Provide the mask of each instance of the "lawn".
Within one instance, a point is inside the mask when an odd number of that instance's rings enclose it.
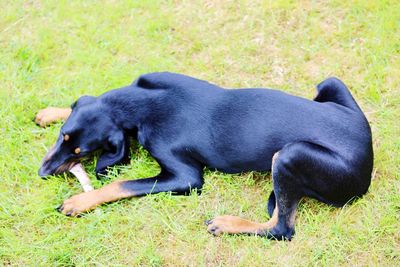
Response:
[[[22,266],[85,266],[89,265],[144,266],[301,266],[398,266],[400,257],[400,1],[152,1],[0,1],[0,119],[0,264]],[[246,173],[234,175],[206,171],[203,194],[177,198],[167,193],[121,201],[102,206],[83,218],[68,218],[56,212],[54,208],[71,195],[82,192],[78,183],[72,176],[62,175],[46,180],[40,179],[37,174],[42,158],[57,137],[61,123],[43,129],[31,122],[37,110],[49,106],[68,106],[82,94],[98,95],[108,90],[129,84],[140,74],[155,71],[171,71],[191,75],[227,87],[260,87],[279,88],[295,95],[312,98],[317,84],[330,75],[339,77],[348,85],[370,122],[373,134],[375,157],[372,185],[365,197],[341,209],[333,208],[310,199],[302,199],[296,221],[296,234],[291,242],[277,242],[254,236],[228,236],[214,237],[207,233],[204,221],[217,215],[232,214],[258,221],[267,221],[266,204],[272,185],[269,173]],[[94,177],[95,159],[83,162],[97,188],[116,179],[141,178],[158,173],[159,167],[141,147],[132,146],[132,163],[100,181]]]

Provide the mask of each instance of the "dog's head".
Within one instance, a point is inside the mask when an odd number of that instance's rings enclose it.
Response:
[[[97,162],[96,170],[96,174],[104,173],[107,167],[114,165],[126,159],[129,149],[129,142],[122,129],[119,128],[108,114],[104,111],[104,107],[100,100],[94,97],[88,96],[84,96],[72,105],[72,113],[62,127],[58,138],[55,144],[46,155],[43,160],[39,173],[41,177],[57,174],[67,171],[71,168],[78,162],[80,158],[85,157],[97,150],[102,150],[102,153]]]

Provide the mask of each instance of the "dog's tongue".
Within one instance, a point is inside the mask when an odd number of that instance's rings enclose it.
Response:
[[[72,174],[76,176],[76,177],[80,183],[84,191],[84,192],[88,192],[94,190],[93,185],[92,187],[91,182],[81,163],[77,163],[69,170]]]

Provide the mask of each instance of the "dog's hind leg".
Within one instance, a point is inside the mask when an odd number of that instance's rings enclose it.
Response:
[[[208,231],[214,235],[218,235],[223,233],[234,234],[251,234],[265,236],[281,240],[286,239],[290,240],[294,232],[294,220],[296,208],[301,196],[300,192],[297,191],[294,182],[288,187],[284,187],[281,183],[282,179],[292,180],[294,178],[290,177],[282,178],[281,167],[277,168],[277,166],[281,166],[280,159],[281,155],[285,156],[285,151],[283,150],[275,154],[272,161],[272,172],[275,194],[272,190],[268,203],[268,211],[272,219],[265,223],[254,222],[235,216],[220,216],[205,222],[208,227]]]
[[[268,209],[272,216],[270,220],[266,223],[261,223],[253,222],[234,216],[221,216],[207,222],[208,227],[208,231],[216,235],[223,233],[234,234],[253,234],[281,240],[286,239],[290,240],[294,233],[294,222],[297,206],[300,199],[305,196],[309,196],[333,205],[340,206],[344,204],[353,197],[364,193],[368,187],[367,183],[363,184],[356,180],[350,173],[348,166],[341,160],[340,156],[324,147],[312,143],[304,142],[296,142],[285,146],[279,153],[275,159],[272,166],[273,188],[274,190],[269,201]]]

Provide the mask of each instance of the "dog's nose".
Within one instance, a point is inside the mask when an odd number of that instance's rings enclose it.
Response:
[[[43,179],[47,179],[50,174],[49,170],[47,169],[43,166],[42,165],[38,172],[38,175]]]

